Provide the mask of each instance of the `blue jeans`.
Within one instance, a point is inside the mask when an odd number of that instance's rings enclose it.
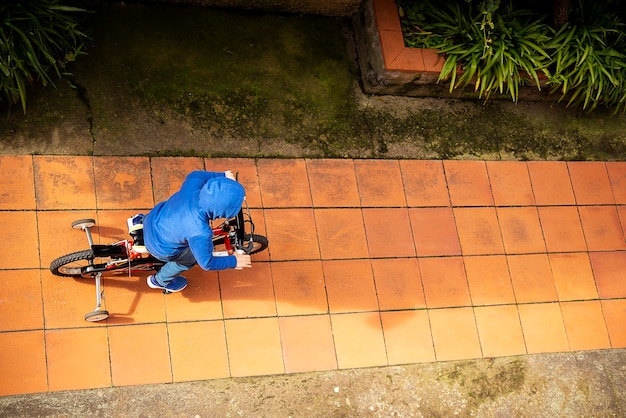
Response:
[[[175,277],[188,270],[197,264],[197,263],[189,247],[176,256],[166,259],[161,259],[161,261],[165,261],[166,263],[155,275],[156,280],[160,285],[165,286]]]

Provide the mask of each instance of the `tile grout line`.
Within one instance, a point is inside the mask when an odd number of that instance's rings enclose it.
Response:
[[[33,189],[35,201],[35,206],[34,210],[35,218],[35,224],[37,240],[37,246],[39,263],[39,267],[38,271],[39,279],[41,303],[42,325],[43,352],[45,365],[45,380],[46,390],[50,392],[49,361],[49,356],[47,340],[47,335],[45,309],[45,302],[43,284],[43,277],[42,270],[43,270],[41,254],[41,242],[40,235],[41,231],[39,227],[39,207],[38,200],[37,173],[36,156],[31,156],[31,161],[33,173]]]

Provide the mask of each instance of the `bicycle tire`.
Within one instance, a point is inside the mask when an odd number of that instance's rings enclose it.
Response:
[[[106,310],[97,310],[87,313],[84,317],[84,319],[89,322],[95,322],[107,319],[110,315],[108,311]]]
[[[71,223],[73,229],[87,229],[92,227],[95,226],[95,220],[90,218],[85,218],[87,219],[83,219],[77,220]]]
[[[64,277],[82,277],[82,269],[94,260],[94,255],[93,250],[89,249],[71,253],[57,258],[50,263],[50,270],[53,275]],[[86,263],[82,263],[84,260]]]
[[[264,250],[268,247],[268,239],[264,236],[256,234],[246,234],[244,237],[244,242],[247,243],[251,238],[253,243],[252,250],[248,254],[255,254]]]

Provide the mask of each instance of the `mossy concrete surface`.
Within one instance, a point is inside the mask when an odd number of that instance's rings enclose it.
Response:
[[[236,12],[202,7],[116,4],[100,7],[84,22],[92,37],[85,54],[69,67],[70,78],[56,81],[56,87],[34,88],[29,92],[27,116],[17,106],[0,118],[0,154],[191,155],[209,156],[383,158],[624,160],[626,156],[626,118],[601,108],[589,114],[559,104],[528,102],[516,104],[496,99],[486,103],[466,100],[365,95],[361,89],[352,24],[360,19]]]
[[[110,388],[5,397],[0,399],[0,408],[3,416],[18,417],[78,416],[123,417],[316,417],[324,418],[355,417],[483,417],[623,417],[626,413],[626,350],[610,350],[573,353],[550,354],[466,361],[433,363],[369,369],[360,369],[260,377],[225,379],[161,385]]]

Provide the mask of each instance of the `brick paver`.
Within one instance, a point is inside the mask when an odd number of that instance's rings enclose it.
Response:
[[[626,163],[570,162],[266,159],[175,157],[0,156],[0,164],[0,320],[0,395],[222,378],[582,350],[625,348],[626,311],[626,191]],[[195,169],[239,171],[256,226],[256,232],[269,238],[269,250],[253,256],[253,269],[242,271],[206,272],[196,267],[188,272],[189,287],[179,294],[166,295],[145,286],[145,276],[105,278],[106,308],[112,316],[97,324],[82,319],[96,305],[93,280],[54,277],[47,268],[53,258],[88,247],[84,234],[69,227],[74,219],[95,218],[94,241],[105,243],[127,238],[125,219],[136,212],[145,212],[177,190],[187,173]]]

